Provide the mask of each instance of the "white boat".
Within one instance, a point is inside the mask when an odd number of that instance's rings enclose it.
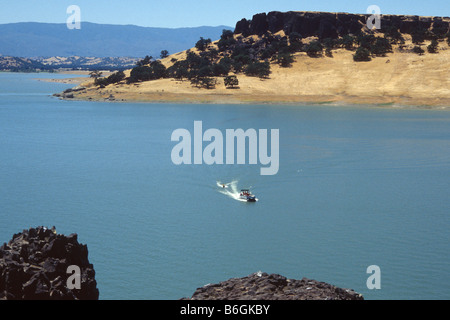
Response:
[[[248,202],[255,202],[257,201],[256,196],[251,193],[250,190],[246,189],[242,189],[244,190],[241,190],[240,197],[241,200],[244,200]]]

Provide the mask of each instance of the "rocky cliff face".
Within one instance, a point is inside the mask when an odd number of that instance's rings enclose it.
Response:
[[[261,300],[265,301],[276,300],[364,300],[363,296],[351,290],[338,288],[329,284],[307,279],[298,280],[288,279],[280,275],[258,272],[247,277],[236,279],[232,279],[218,284],[210,285],[198,289],[191,298],[186,300]]]
[[[13,236],[12,240],[0,246],[0,299],[27,300],[51,300],[55,299],[82,300],[97,300],[99,296],[93,265],[89,263],[87,246],[78,243],[76,233],[69,236],[56,234],[54,229],[41,227],[27,230]],[[68,266],[77,265],[81,271],[81,290],[67,288],[67,280],[72,275],[67,273]]]
[[[252,20],[243,19],[237,23],[235,30],[235,34],[241,34],[245,36],[254,35],[262,35],[268,31],[272,33],[276,33],[283,30],[288,35],[293,32],[301,34],[304,38],[314,36],[321,38],[337,38],[349,34],[356,34],[366,28],[367,19],[372,15],[337,13],[313,12],[270,12],[257,14],[253,16]],[[381,15],[381,22],[382,32],[391,26],[396,28],[402,33],[411,34],[415,28],[423,28],[431,31],[436,30],[445,30],[449,31],[450,23],[450,18],[436,17],[427,17],[396,15]]]

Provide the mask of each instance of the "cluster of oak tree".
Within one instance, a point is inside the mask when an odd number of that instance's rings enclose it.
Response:
[[[167,78],[190,81],[193,86],[209,89],[215,88],[217,84],[217,78],[223,77],[225,86],[229,88],[239,88],[239,81],[237,75],[242,74],[263,79],[268,78],[271,73],[271,63],[276,63],[283,67],[290,67],[295,60],[294,53],[303,52],[314,59],[322,56],[333,57],[333,50],[343,48],[355,52],[353,56],[354,61],[369,61],[376,56],[383,56],[392,51],[392,44],[402,45],[406,42],[398,29],[390,25],[382,30],[384,36],[378,36],[370,32],[354,35],[348,34],[336,39],[326,38],[303,43],[303,39],[300,34],[293,32],[286,36],[274,35],[269,32],[257,38],[237,36],[230,30],[223,30],[220,40],[214,45],[210,39],[201,38],[195,45],[196,50],[188,50],[185,59],[179,60],[172,58],[172,65],[167,68],[161,61],[150,56],[138,61],[136,66],[131,71],[129,78],[121,71],[104,78],[97,72],[91,74],[98,86],[105,86],[125,80],[130,83]],[[431,31],[422,27],[418,27],[411,32],[412,42],[416,45],[412,51],[419,54],[426,53],[421,47],[425,40],[431,40],[431,44],[427,47],[428,53],[438,53],[439,41],[446,40],[450,47],[450,32],[444,28],[436,28]],[[163,50],[160,56],[162,60],[170,55],[167,50]]]

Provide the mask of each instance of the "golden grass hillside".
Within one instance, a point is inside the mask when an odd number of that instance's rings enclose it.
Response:
[[[74,93],[73,99],[105,101],[166,102],[193,103],[323,103],[348,104],[363,104],[429,106],[441,108],[450,108],[450,48],[446,42],[440,42],[438,54],[426,53],[422,55],[409,52],[413,45],[409,38],[402,49],[398,45],[393,45],[393,52],[384,57],[377,57],[368,62],[354,62],[353,57],[354,52],[343,49],[333,50],[333,57],[312,58],[302,52],[295,54],[295,61],[291,68],[283,68],[275,63],[271,64],[272,73],[268,79],[261,79],[238,74],[239,89],[226,89],[222,78],[217,78],[216,89],[205,89],[192,86],[188,80],[182,81],[171,79],[163,79],[132,84],[121,83],[110,85],[102,89],[94,86],[92,80],[82,84],[88,89]],[[161,61],[168,67],[172,58],[183,59],[186,55],[186,51],[172,55]],[[125,74],[129,76],[129,69]]]

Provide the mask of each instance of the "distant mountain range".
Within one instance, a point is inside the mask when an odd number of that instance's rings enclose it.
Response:
[[[6,56],[0,56],[0,70],[15,71],[15,72],[19,71],[24,72],[33,72],[37,70],[44,70],[45,66],[37,61],[27,58],[22,58]]]
[[[84,57],[130,57],[141,58],[147,55],[158,57],[162,50],[168,50],[171,54],[185,50],[192,47],[200,37],[211,38],[213,41],[219,39],[223,29],[235,30],[229,26],[182,28],[163,28],[143,27],[131,25],[111,25],[82,22],[80,30],[69,30],[65,24],[42,23],[28,22],[22,23],[0,24],[0,55],[31,58],[44,57],[71,57],[75,56]]]
[[[68,57],[60,57],[62,56],[51,57],[23,58],[19,57],[5,56],[0,56],[0,70],[6,71],[21,72],[52,71],[52,70],[69,69],[96,70],[123,70],[133,68],[139,59],[138,58],[122,57],[106,57],[102,58],[96,57],[82,57],[78,56]]]

